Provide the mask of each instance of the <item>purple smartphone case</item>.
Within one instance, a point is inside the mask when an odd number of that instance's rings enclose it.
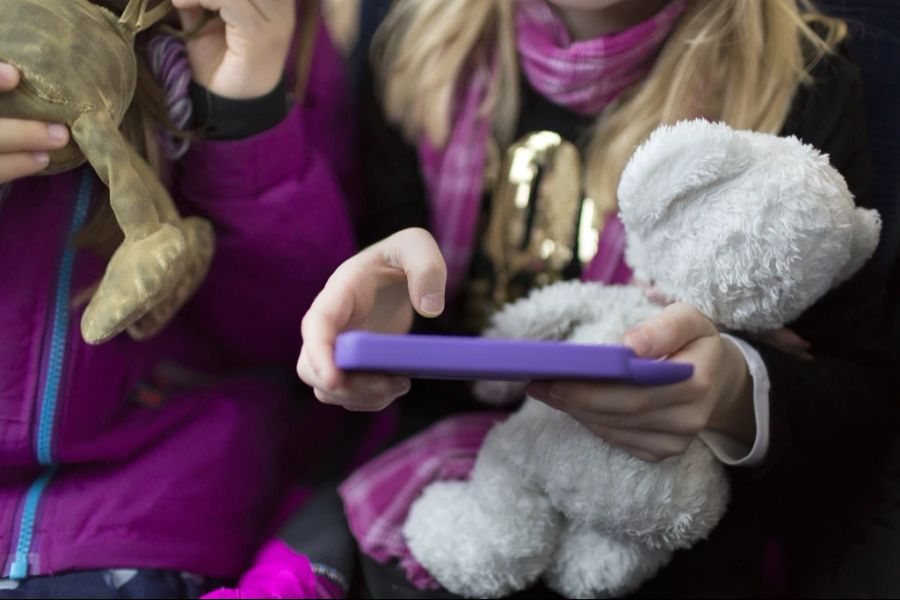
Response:
[[[533,380],[572,379],[593,380],[611,380],[647,385],[666,385],[689,379],[693,373],[693,366],[689,364],[637,358],[631,349],[625,346],[576,344],[559,342],[468,337],[380,334],[353,330],[338,336],[335,348],[335,364],[343,370],[398,374],[416,378],[446,379]]]

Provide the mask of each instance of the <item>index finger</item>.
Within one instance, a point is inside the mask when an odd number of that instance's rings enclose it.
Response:
[[[447,267],[438,245],[430,233],[420,228],[409,228],[395,234],[373,246],[373,250],[377,249],[376,264],[383,264],[404,273],[407,279],[410,299],[415,310],[424,317],[436,317],[444,311],[447,274]]]
[[[313,302],[301,324],[301,332],[303,343],[303,349],[310,366],[326,388],[339,388],[342,383],[342,373],[334,363],[334,348],[337,335],[348,325],[353,309],[353,295],[344,290],[339,271],[331,279]]]

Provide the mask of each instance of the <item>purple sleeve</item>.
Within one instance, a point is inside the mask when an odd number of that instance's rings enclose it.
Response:
[[[303,109],[296,105],[284,121],[273,129],[246,139],[234,141],[196,140],[180,165],[177,186],[185,213],[198,213],[213,222],[217,236],[217,250],[207,279],[186,310],[199,327],[233,357],[256,364],[294,361],[301,347],[300,322],[309,305],[334,269],[355,251],[350,219],[342,188],[334,174],[343,170],[329,161],[307,138]]]

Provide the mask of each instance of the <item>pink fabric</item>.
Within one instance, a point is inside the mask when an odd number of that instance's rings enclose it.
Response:
[[[609,284],[626,284],[631,281],[633,272],[625,261],[625,253],[626,231],[617,214],[612,214],[607,219],[599,240],[597,252],[593,260],[583,268],[581,276],[582,281],[594,281]]]
[[[420,144],[419,154],[423,177],[427,187],[432,211],[431,227],[446,262],[448,271],[447,294],[452,298],[458,292],[471,258],[483,187],[483,176],[487,143],[490,133],[490,120],[479,112],[479,108],[490,84],[491,74],[484,70],[478,70],[471,75],[467,84],[459,89],[456,113],[449,141],[443,149],[435,148],[425,140]]]
[[[517,48],[522,70],[531,85],[551,101],[583,114],[596,115],[623,91],[646,75],[658,50],[685,8],[685,0],[674,0],[652,18],[621,33],[573,43],[562,22],[543,0],[520,0],[516,5]],[[478,68],[469,72],[458,89],[451,133],[447,145],[436,149],[424,137],[419,146],[419,155],[432,209],[432,227],[448,266],[448,292],[452,296],[458,292],[470,261],[482,193],[486,146],[491,130],[490,117],[479,110],[490,88],[492,74],[488,69]]]
[[[201,597],[205,599],[282,598],[321,598],[317,586],[317,578],[308,559],[304,556],[297,553],[281,540],[274,540],[265,546],[260,552],[253,566],[241,578],[236,588],[221,588]]]
[[[684,0],[673,1],[651,18],[622,32],[585,41],[573,41],[565,25],[544,0],[520,0],[516,14],[518,51],[523,72],[535,89],[554,102],[586,115],[594,115],[600,112],[623,91],[644,77],[652,65],[657,52],[685,8]]]
[[[419,435],[393,448],[358,470],[340,486],[339,493],[343,500],[350,528],[363,551],[377,561],[384,563],[394,558],[398,559],[410,582],[420,589],[435,589],[439,587],[432,577],[412,556],[407,547],[401,531],[411,505],[426,486],[435,481],[466,479],[473,468],[482,441],[492,427],[507,417],[508,413],[476,413],[457,416],[440,422]]]

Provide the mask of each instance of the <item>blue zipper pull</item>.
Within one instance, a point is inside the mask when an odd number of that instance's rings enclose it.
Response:
[[[9,578],[13,580],[22,580],[27,577],[28,565],[27,557],[24,558],[17,556],[10,569]]]
[[[16,548],[14,560],[10,568],[9,579],[20,580],[27,578],[29,567],[29,556],[33,535],[38,503],[46,487],[56,472],[56,467],[51,467],[41,477],[34,481],[28,490],[23,508],[18,542]]]
[[[22,558],[17,555],[16,559],[12,564],[9,575],[9,578],[13,580],[23,580],[27,577],[28,565],[27,557]]]

